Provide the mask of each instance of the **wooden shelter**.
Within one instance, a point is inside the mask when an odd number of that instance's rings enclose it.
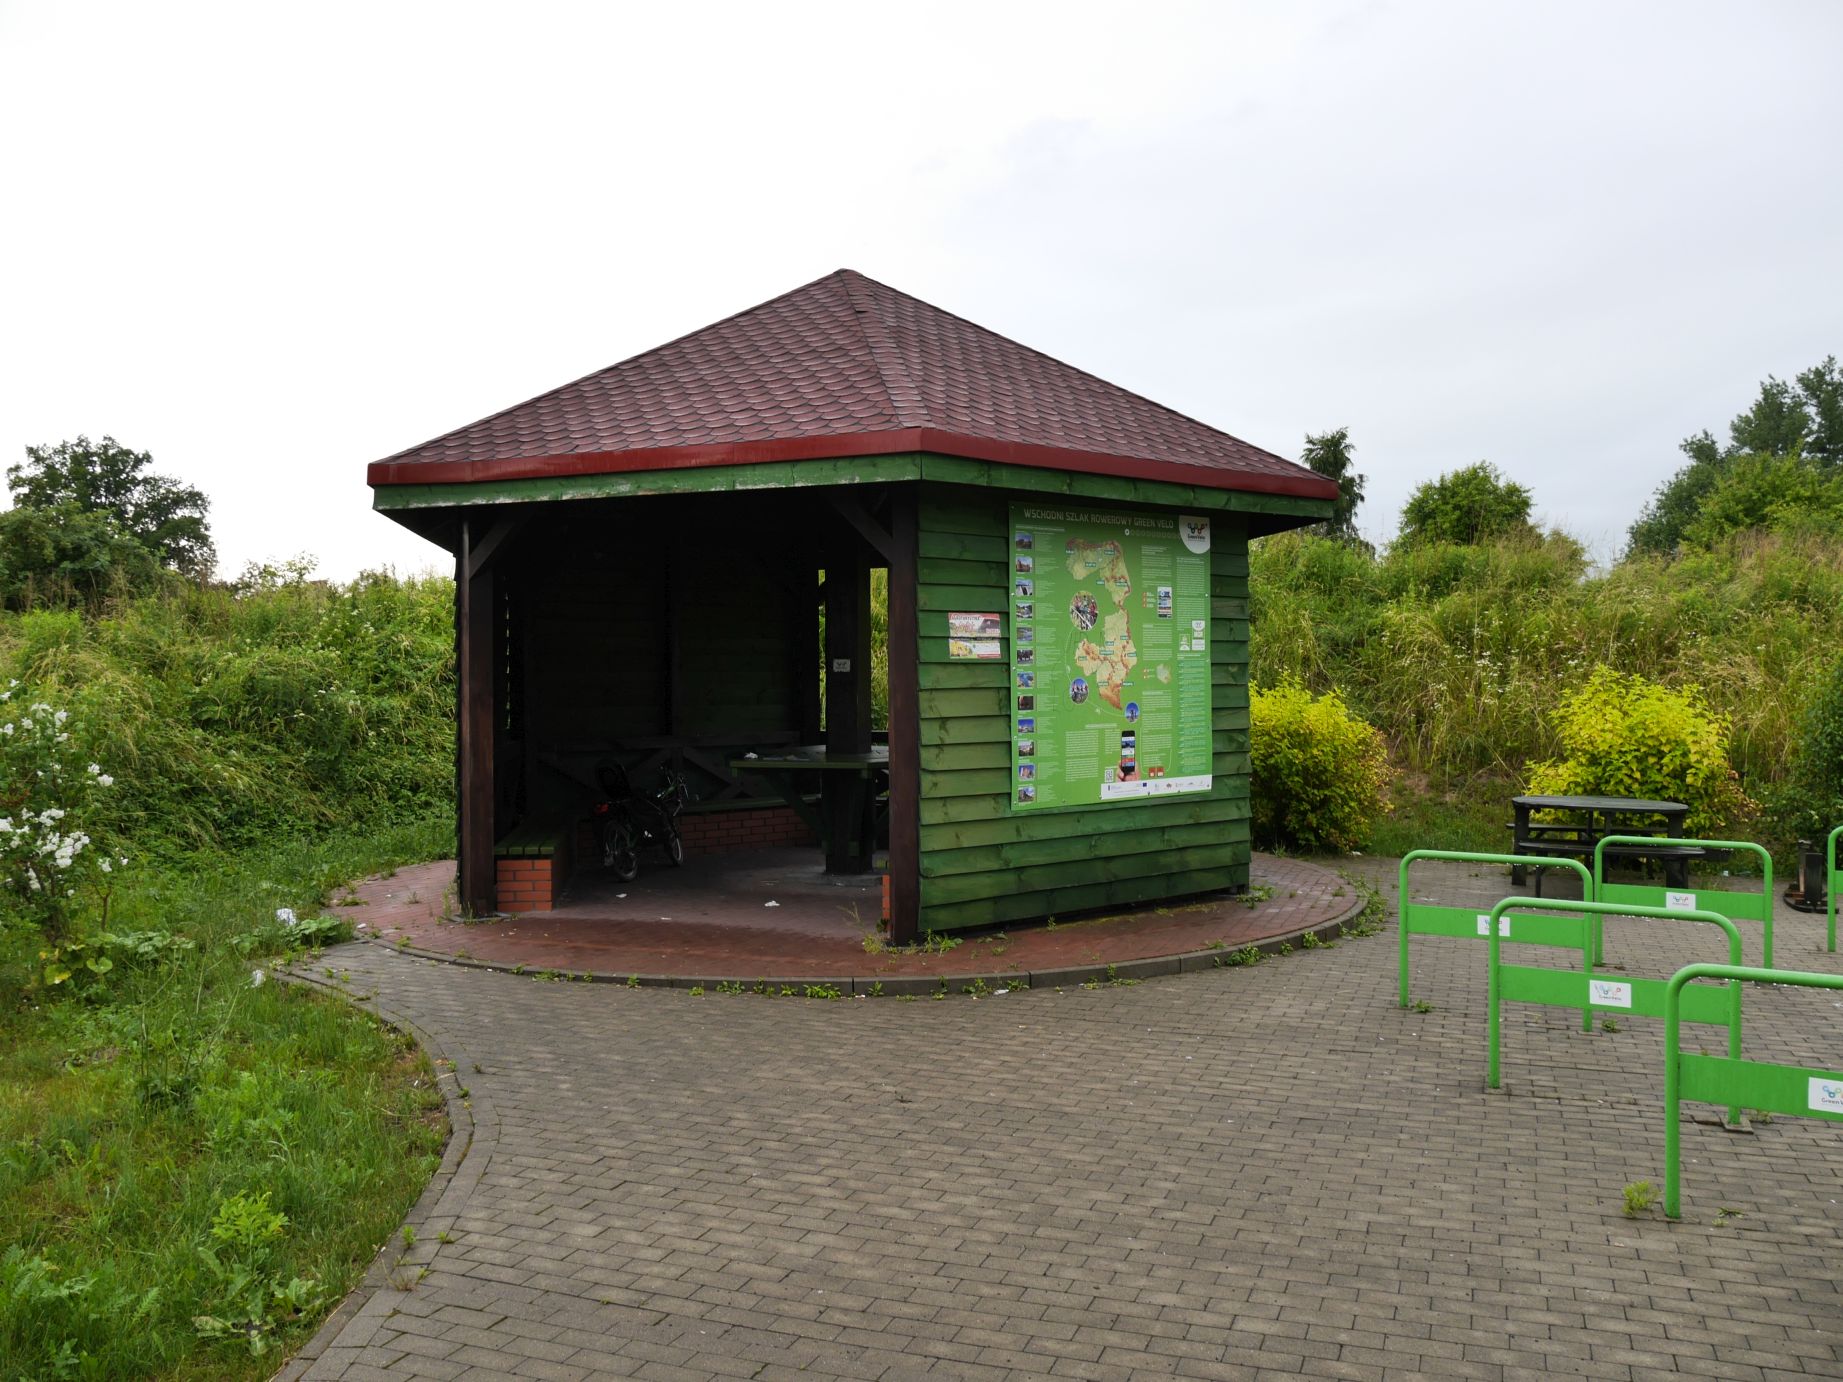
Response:
[[[868,869],[864,799],[823,768],[884,763],[872,722],[872,569],[887,569],[887,839],[891,935],[1002,922],[1246,885],[1248,864],[1247,540],[1327,517],[1337,487],[1312,472],[846,269],[750,310],[369,466],[376,509],[455,553],[459,682],[459,846],[461,900],[476,913],[495,910],[524,875],[506,860],[544,854],[560,872],[598,763],[614,756],[638,779],[670,762],[699,777],[706,807],[746,813],[776,799],[769,765],[804,752],[816,785],[833,868]]]

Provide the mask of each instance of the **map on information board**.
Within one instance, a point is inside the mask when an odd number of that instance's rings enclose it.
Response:
[[[1013,807],[1065,807],[1202,792],[1211,789],[1210,528],[1208,517],[1157,513],[1123,513],[1023,504],[1010,507]]]

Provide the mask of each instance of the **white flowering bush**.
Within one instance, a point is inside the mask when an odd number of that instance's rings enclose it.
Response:
[[[79,902],[88,895],[106,905],[112,874],[127,861],[109,853],[91,831],[115,780],[99,763],[87,761],[72,748],[68,712],[39,701],[25,703],[14,681],[0,692],[0,919],[34,925],[54,941],[66,935]]]

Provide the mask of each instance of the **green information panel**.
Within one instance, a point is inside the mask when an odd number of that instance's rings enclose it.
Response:
[[[1211,790],[1210,526],[1208,517],[1012,505],[1010,533],[1012,556],[1011,642],[1013,803],[1016,809],[1071,807]]]

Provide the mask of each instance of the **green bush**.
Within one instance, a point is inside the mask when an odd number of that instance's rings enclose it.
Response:
[[[1365,844],[1382,806],[1388,772],[1387,757],[1382,737],[1373,727],[1351,714],[1335,691],[1317,698],[1294,681],[1270,690],[1255,689],[1251,694],[1252,824],[1256,843],[1312,850],[1351,850]]]
[[[1699,687],[1675,689],[1603,666],[1596,666],[1583,685],[1562,695],[1552,718],[1565,758],[1532,764],[1528,790],[1543,794],[1590,794],[1684,801],[1690,808],[1685,828],[1695,837],[1729,837],[1745,827],[1757,809],[1742,790],[1729,758],[1729,724],[1709,709]]]
[[[1821,841],[1843,820],[1843,656],[1838,657],[1819,681],[1801,716],[1798,754],[1787,782],[1772,798],[1773,832],[1783,844],[1800,838]]]

